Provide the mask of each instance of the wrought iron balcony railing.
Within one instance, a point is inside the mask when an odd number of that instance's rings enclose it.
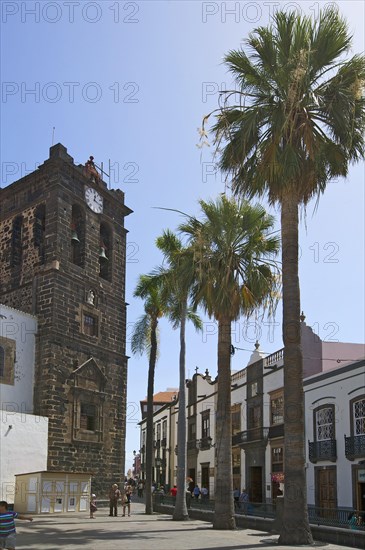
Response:
[[[310,462],[315,463],[319,461],[329,460],[330,461],[335,462],[337,458],[337,447],[335,439],[329,439],[327,440],[310,442],[308,440],[309,450],[309,458]]]
[[[197,439],[195,439],[187,441],[187,450],[197,450],[199,448],[198,441]]]
[[[165,437],[161,439],[161,447],[164,447],[165,448],[167,444],[167,438]]]
[[[365,458],[365,434],[361,435],[348,437],[347,438],[345,434],[345,454],[347,459],[352,460],[356,458]]]
[[[208,437],[201,438],[199,442],[199,449],[202,450],[207,450],[211,448],[212,444],[212,439],[210,436],[206,436]]]

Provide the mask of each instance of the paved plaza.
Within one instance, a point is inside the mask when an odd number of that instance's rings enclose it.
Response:
[[[131,517],[120,517],[114,518],[108,517],[108,510],[104,508],[100,509],[95,515],[96,519],[89,519],[88,514],[55,514],[44,516],[35,516],[33,523],[17,521],[17,550],[73,550],[83,548],[92,550],[96,549],[117,550],[129,549],[138,550],[204,550],[225,549],[238,550],[263,548],[264,549],[288,550],[288,547],[276,545],[278,536],[249,529],[238,529],[234,531],[219,531],[213,530],[210,523],[196,520],[191,520],[184,522],[173,522],[170,516],[162,514],[155,514],[148,516],[144,514],[144,505],[139,503],[133,503]],[[344,550],[348,547],[322,543],[318,543],[317,547],[329,550]]]

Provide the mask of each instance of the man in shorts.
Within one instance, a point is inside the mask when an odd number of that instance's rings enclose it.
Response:
[[[0,501],[0,549],[15,550],[16,544],[16,530],[15,523],[14,519],[18,519],[30,521],[34,519],[30,516],[25,516],[13,511],[8,511],[8,503],[5,501]]]

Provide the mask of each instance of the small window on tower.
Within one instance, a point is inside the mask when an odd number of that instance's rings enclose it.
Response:
[[[12,229],[12,246],[11,263],[12,267],[17,267],[21,265],[22,261],[22,256],[23,250],[22,246],[23,220],[22,216],[19,216],[14,219]]]
[[[98,328],[97,319],[96,317],[89,314],[84,313],[83,318],[83,333],[89,336],[94,336],[94,337],[98,335]]]
[[[34,244],[37,249],[38,247],[39,255],[39,260],[41,264],[45,264],[45,224],[46,218],[45,205],[43,204],[38,206],[35,212],[34,219],[33,230]]]
[[[96,406],[91,404],[85,403],[81,403],[80,420],[80,428],[85,430],[92,431],[96,431]]]

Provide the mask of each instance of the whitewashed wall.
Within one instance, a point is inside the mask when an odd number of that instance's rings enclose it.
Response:
[[[14,412],[25,413],[33,413],[33,407],[34,374],[35,352],[35,336],[37,332],[37,318],[22,312],[0,304],[0,335],[5,338],[8,338],[16,341],[16,355],[14,373],[14,385],[0,384],[0,409]]]
[[[308,504],[315,504],[315,493],[314,466],[309,460],[307,440],[314,441],[313,426],[313,409],[319,405],[334,404],[335,408],[335,425],[337,448],[337,462],[321,461],[317,465],[324,466],[336,464],[337,470],[337,501],[339,507],[352,507],[353,498],[352,493],[352,482],[351,465],[359,462],[359,460],[349,461],[345,455],[345,446],[344,435],[350,436],[350,409],[349,404],[350,400],[364,392],[365,372],[364,366],[342,372],[340,367],[331,372],[327,371],[327,378],[322,374],[306,379],[311,383],[304,386],[305,396],[306,428],[306,447]]]
[[[0,414],[1,418],[0,431],[1,436],[0,457],[1,476],[0,493],[0,500],[5,500],[9,502],[14,502],[15,474],[19,474],[45,470],[47,469],[48,435],[48,418],[28,414],[9,412],[1,409]]]

